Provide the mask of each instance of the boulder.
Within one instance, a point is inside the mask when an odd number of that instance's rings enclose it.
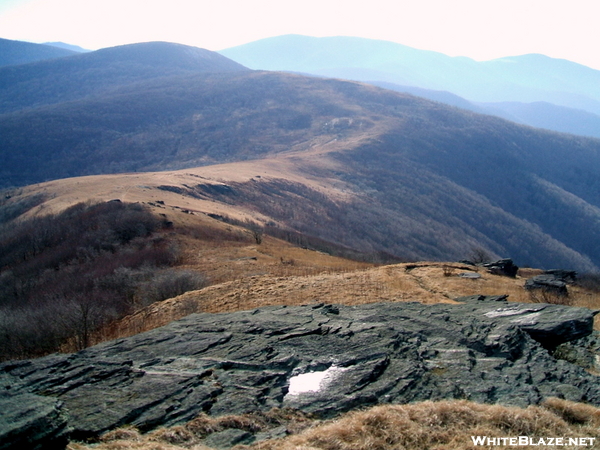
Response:
[[[543,274],[532,277],[526,280],[524,287],[528,290],[542,290],[548,292],[553,293],[560,296],[568,296],[568,291],[566,282],[565,282],[551,274]]]
[[[502,259],[497,261],[483,264],[483,267],[487,268],[490,273],[497,275],[512,277],[516,277],[519,267],[515,265],[511,259]]]
[[[476,272],[463,272],[458,274],[459,277],[470,279],[480,279],[482,275]]]
[[[543,274],[535,276],[527,280],[524,287],[528,290],[541,290],[560,296],[568,296],[567,284],[572,284],[576,282],[578,272],[560,269],[552,269],[544,272]]]
[[[572,363],[554,358],[540,343],[551,347],[592,332],[593,313],[586,309],[552,305],[515,304],[497,299],[493,301],[476,300],[458,304],[383,303],[352,306],[318,304],[293,307],[277,306],[224,314],[194,314],[166,326],[139,335],[104,343],[74,354],[57,354],[42,358],[0,365],[0,378],[7,388],[0,400],[0,409],[6,411],[26,397],[43,397],[56,420],[47,420],[46,432],[63,437],[70,426],[72,439],[87,439],[128,423],[144,431],[185,422],[202,413],[219,416],[288,407],[330,418],[351,409],[382,403],[401,403],[424,400],[459,399],[524,406],[541,402],[545,397],[561,395],[571,400],[583,400],[600,406],[600,385],[597,378]],[[234,442],[251,442],[253,438],[246,433],[215,435],[219,446]],[[0,429],[21,428],[14,416],[0,416]],[[25,423],[22,434],[27,434]]]
[[[551,269],[545,271],[544,274],[548,275],[552,275],[556,279],[562,281],[568,284],[572,284],[576,282],[577,278],[577,272],[568,270],[560,269]]]

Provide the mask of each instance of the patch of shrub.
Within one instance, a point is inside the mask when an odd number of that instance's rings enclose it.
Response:
[[[582,287],[588,290],[595,292],[600,292],[600,273],[589,273],[585,274],[580,274],[577,279],[577,284]]]
[[[450,266],[444,265],[443,268],[443,276],[446,277],[450,277],[454,275],[454,268]]]
[[[181,295],[187,292],[200,289],[207,285],[207,279],[201,274],[195,271],[184,270],[169,269],[158,273],[138,288],[143,298],[143,304],[147,305],[159,301],[161,301]]]
[[[9,222],[1,231],[0,236],[0,360],[40,356],[58,350],[64,341],[74,342],[78,350],[92,344],[91,336],[98,328],[147,304],[202,287],[206,284],[205,278],[198,273],[165,268],[174,266],[179,259],[178,248],[160,233],[162,222],[141,205],[113,201],[99,204],[77,204],[59,214]]]
[[[568,295],[563,294],[557,291],[549,289],[539,288],[541,289],[534,289],[529,291],[529,298],[532,303],[541,303],[571,306],[574,304],[574,299]]]

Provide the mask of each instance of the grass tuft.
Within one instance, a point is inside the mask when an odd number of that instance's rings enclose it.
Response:
[[[600,409],[594,407],[586,404],[574,402],[557,398],[549,398],[543,403],[543,407],[560,417],[567,423],[577,425],[586,425],[600,427]]]

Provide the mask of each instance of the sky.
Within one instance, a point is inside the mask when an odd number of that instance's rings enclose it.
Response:
[[[353,36],[385,40],[420,49],[437,51],[452,56],[467,56],[479,61],[531,53],[540,53],[551,57],[567,59],[600,70],[600,0],[301,0],[115,0],[0,0],[0,38],[40,43],[59,41],[80,46],[91,50],[118,45],[158,40],[181,43],[216,51],[264,38],[286,34],[301,34],[311,36]]]

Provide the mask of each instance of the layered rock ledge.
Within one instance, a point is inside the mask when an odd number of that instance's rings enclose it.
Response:
[[[98,345],[75,354],[57,354],[33,360],[8,362],[0,365],[0,409],[14,408],[26,395],[28,408],[38,399],[48,413],[43,423],[54,423],[56,437],[42,436],[48,442],[63,442],[66,432],[74,439],[89,438],[128,423],[145,430],[186,421],[203,412],[213,415],[234,414],[286,406],[328,417],[356,408],[375,404],[456,398],[522,406],[539,403],[543,398],[553,396],[600,405],[600,380],[576,365],[553,357],[547,349],[591,334],[594,313],[587,309],[552,305],[507,303],[503,297],[475,297],[464,298],[465,304],[447,304],[391,303],[354,306],[318,305],[295,307],[278,306],[225,314],[195,314],[161,328],[135,336]],[[0,419],[0,448],[12,448],[8,438],[19,439],[14,418],[4,415]],[[289,390],[297,375],[311,373],[321,381],[311,390]]]

